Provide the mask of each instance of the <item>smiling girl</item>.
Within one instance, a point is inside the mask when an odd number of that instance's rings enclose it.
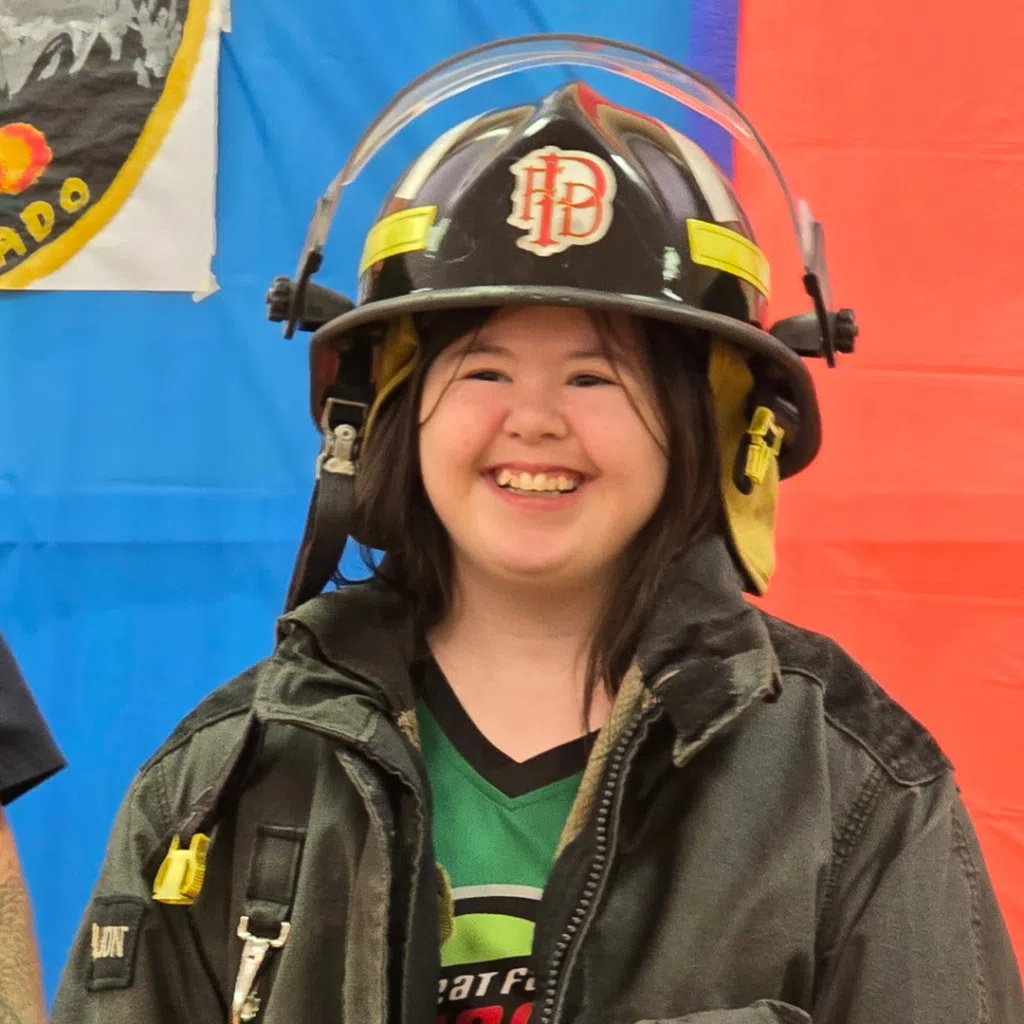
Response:
[[[596,316],[577,308],[526,306],[497,312],[435,317],[425,350],[441,345],[436,359],[424,358],[404,403],[380,417],[379,438],[361,467],[364,502],[358,514],[391,557],[382,572],[418,606],[421,626],[469,716],[496,747],[520,762],[604,724],[611,694],[601,681],[624,673],[651,596],[642,592],[662,563],[716,526],[719,505],[714,493],[716,450],[709,397],[701,377],[700,359],[672,335],[619,314]],[[404,559],[431,553],[431,568],[423,573]],[[393,520],[390,505],[401,498]]]
[[[852,349],[852,319],[828,310],[821,263],[807,263],[819,315],[763,330],[768,265],[724,176],[695,142],[574,82],[541,101],[473,118],[439,139],[396,185],[365,245],[358,305],[339,303],[312,340],[312,410],[326,438],[315,496],[275,654],[203,702],[137,778],[115,829],[103,873],[63,980],[54,1018],[57,1024],[253,1020],[274,1024],[772,1024],[975,1024],[1024,1021],[1019,971],[951,766],[930,736],[831,641],[765,615],[744,598],[768,586],[778,480],[808,465],[819,446],[818,406],[802,356]],[[372,579],[320,595],[349,534],[374,550]],[[293,293],[293,319],[317,320]]]

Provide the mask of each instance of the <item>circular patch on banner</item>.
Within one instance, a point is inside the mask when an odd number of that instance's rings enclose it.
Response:
[[[206,31],[210,0],[7,0],[0,12],[0,289],[19,289],[61,267],[111,220],[132,192],[164,140],[186,96]]]

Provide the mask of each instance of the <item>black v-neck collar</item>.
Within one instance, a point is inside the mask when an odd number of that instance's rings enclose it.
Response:
[[[466,711],[436,661],[431,657],[425,657],[414,666],[414,679],[421,698],[450,742],[469,765],[485,780],[509,798],[517,798],[563,780],[583,771],[596,733],[573,740],[537,755],[523,762],[517,762],[497,747],[479,730]]]

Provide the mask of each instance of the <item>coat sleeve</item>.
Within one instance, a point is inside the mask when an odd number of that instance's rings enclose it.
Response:
[[[211,1021],[225,1019],[226,1011],[201,955],[190,920],[190,907],[162,905],[152,899],[153,879],[169,840],[170,821],[169,804],[162,782],[163,765],[159,761],[140,774],[123,803],[110,838],[102,871],[63,972],[52,1016],[53,1024],[175,1024],[181,1021]]]
[[[0,635],[0,805],[8,805],[65,767],[66,763],[22,675],[11,651]]]
[[[972,824],[950,773],[927,785],[889,790],[877,801],[839,870],[829,901],[830,936],[825,946],[812,1018],[816,1024],[873,1024],[881,1020],[904,1024],[1012,1024],[1024,1021],[1024,999],[1017,961]]]

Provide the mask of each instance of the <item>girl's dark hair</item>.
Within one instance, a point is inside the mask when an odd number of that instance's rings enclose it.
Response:
[[[665,491],[657,509],[623,554],[591,644],[585,675],[585,722],[599,685],[613,697],[635,653],[642,628],[650,616],[666,565],[699,539],[719,529],[722,515],[719,482],[719,455],[711,395],[707,379],[708,346],[703,339],[657,321],[634,320],[636,335],[644,342],[650,378],[667,441],[668,469]],[[494,310],[439,314],[418,323],[422,354],[409,381],[378,415],[359,470],[353,534],[362,542],[363,556],[377,580],[398,592],[410,605],[419,629],[425,633],[444,619],[452,603],[452,561],[448,535],[430,503],[422,481],[419,462],[419,412],[425,376],[432,363],[449,343],[481,327]],[[615,364],[618,337],[608,314],[592,313],[602,344]],[[387,552],[381,561],[374,560],[373,548]]]

